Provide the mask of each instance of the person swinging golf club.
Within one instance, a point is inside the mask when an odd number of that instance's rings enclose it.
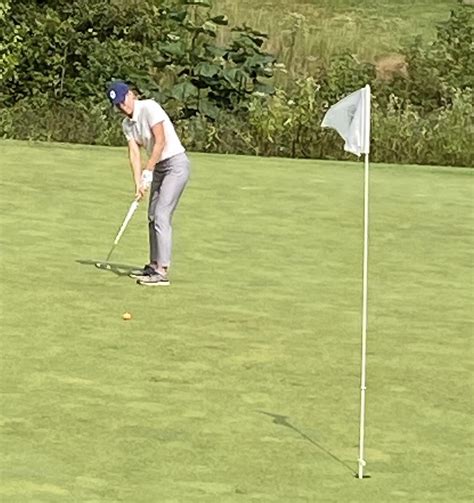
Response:
[[[161,286],[170,284],[168,275],[171,261],[172,243],[172,217],[189,177],[190,163],[184,149],[169,117],[160,105],[152,99],[140,100],[124,81],[113,81],[108,88],[107,95],[111,103],[115,106],[126,116],[122,123],[122,129],[127,140],[130,165],[135,186],[135,200],[139,200],[150,190],[148,214],[150,262],[141,269],[131,271],[130,276],[137,279],[138,284],[146,286]],[[144,148],[148,154],[148,159],[142,167],[140,148]]]

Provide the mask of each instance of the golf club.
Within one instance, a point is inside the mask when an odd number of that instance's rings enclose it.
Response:
[[[121,226],[118,231],[111,248],[109,252],[105,261],[105,268],[109,270],[110,266],[108,263],[115,248],[119,242],[126,228],[133,216],[139,205],[139,197],[133,200]],[[102,268],[103,263],[99,262],[95,264],[97,268]]]

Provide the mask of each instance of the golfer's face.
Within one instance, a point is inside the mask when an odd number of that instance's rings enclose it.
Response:
[[[124,101],[121,103],[117,105],[117,107],[121,112],[130,117],[133,115],[134,103],[135,98],[132,92],[129,91],[126,96]]]

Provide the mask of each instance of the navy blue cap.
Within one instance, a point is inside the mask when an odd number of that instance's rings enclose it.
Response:
[[[124,102],[126,96],[129,90],[129,86],[125,82],[117,80],[111,83],[107,91],[107,95],[109,99],[113,105],[117,105]]]

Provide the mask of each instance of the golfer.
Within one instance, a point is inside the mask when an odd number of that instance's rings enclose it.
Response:
[[[157,102],[151,99],[139,100],[124,81],[114,81],[107,90],[107,95],[112,104],[118,108],[125,116],[122,125],[123,131],[128,142],[129,159],[135,186],[135,197],[140,199],[150,190],[148,214],[150,261],[144,268],[130,273],[132,277],[137,278],[137,284],[148,286],[161,286],[170,284],[168,274],[171,262],[172,242],[172,217],[189,177],[190,163],[183,147],[167,114]],[[148,159],[142,164],[140,148],[147,150]]]

